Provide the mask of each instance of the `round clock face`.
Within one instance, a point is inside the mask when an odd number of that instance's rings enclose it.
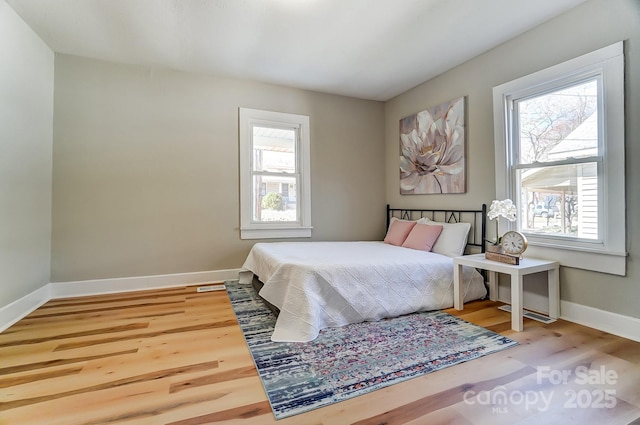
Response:
[[[520,255],[526,250],[527,246],[527,240],[525,236],[519,232],[515,231],[507,231],[502,237],[501,245],[505,253],[513,255]]]

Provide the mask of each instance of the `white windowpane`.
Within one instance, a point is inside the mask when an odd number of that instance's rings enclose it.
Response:
[[[295,130],[253,126],[253,171],[279,172],[294,173],[296,170],[296,134]]]
[[[535,97],[517,101],[517,115],[520,145],[519,150],[520,154],[519,163],[526,164],[541,162],[564,160],[570,158],[580,158],[598,155],[598,119],[597,115],[598,97],[598,80],[593,80],[557,90]]]
[[[567,165],[535,168],[517,171],[517,182],[520,188],[519,210],[521,226],[524,231],[541,234],[564,236],[586,239],[598,239],[598,194],[597,163],[591,163]]]
[[[598,79],[594,79],[550,91],[535,97],[525,98],[516,102],[515,124],[519,131],[519,160],[515,165],[540,163],[540,167],[521,169],[517,172],[517,184],[520,189],[519,197],[520,225],[522,230],[540,235],[551,235],[591,240],[599,239],[598,218],[598,181],[597,166],[596,162],[555,166],[544,166],[544,162],[563,161],[599,156],[598,145]]]
[[[288,177],[268,175],[254,175],[254,187],[253,220],[257,222],[294,222],[298,221],[297,210],[297,201],[298,195],[296,181],[296,177]]]
[[[297,211],[296,158],[296,131],[292,129],[285,129],[260,126],[254,126],[252,136],[253,168],[253,191],[254,195],[253,210],[253,222],[298,222]],[[292,177],[285,175],[292,173]]]

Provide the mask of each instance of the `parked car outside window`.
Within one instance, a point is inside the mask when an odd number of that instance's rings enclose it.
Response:
[[[560,214],[559,209],[557,206],[553,206],[548,208],[546,207],[542,204],[537,204],[535,207],[534,212],[534,216],[538,216],[542,217],[547,218],[547,217],[554,218]]]

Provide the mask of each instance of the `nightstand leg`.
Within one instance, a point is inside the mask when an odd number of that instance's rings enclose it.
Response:
[[[454,275],[453,279],[454,289],[454,308],[457,310],[463,310],[463,291],[461,290],[462,270],[462,265],[454,265]]]
[[[548,275],[549,311],[549,317],[556,319],[560,316],[560,298],[559,275],[559,269],[551,269],[547,271]]]
[[[497,284],[498,280],[497,277],[497,273],[494,271],[489,271],[489,296],[491,301],[493,301],[497,300],[498,296],[498,291]]]
[[[523,276],[517,273],[513,273],[511,276],[511,298],[512,320],[512,329],[518,331],[523,331]]]

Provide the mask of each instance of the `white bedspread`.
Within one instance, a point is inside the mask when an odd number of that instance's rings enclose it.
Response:
[[[451,258],[438,254],[394,246],[380,242],[285,242],[281,243],[255,243],[242,268],[253,272],[265,284],[259,295],[280,309],[272,341],[303,342],[314,340],[322,329],[366,321],[373,321],[415,312],[453,307],[453,264]],[[485,297],[486,291],[482,277],[474,268],[464,268],[463,273],[464,302]]]

